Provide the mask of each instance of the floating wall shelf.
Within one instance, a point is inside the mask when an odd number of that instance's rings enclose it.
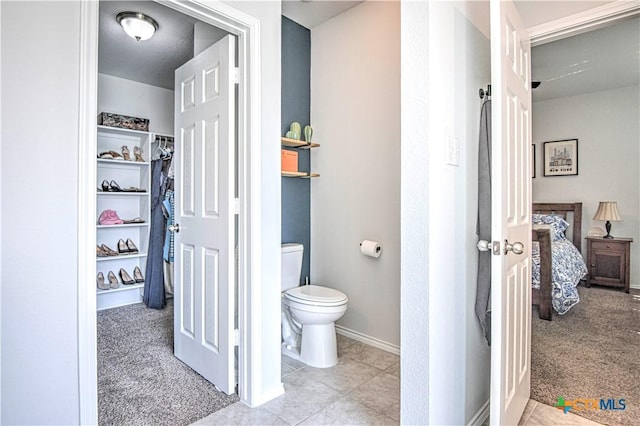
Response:
[[[308,143],[305,141],[298,140],[281,137],[281,145],[283,146],[302,149],[308,149],[315,148],[321,146],[317,143]]]
[[[315,148],[321,146],[317,143],[308,143],[305,141],[298,140],[281,137],[281,145],[287,147],[291,148],[304,149],[308,149]],[[320,175],[316,173],[299,172],[287,171],[281,171],[282,177],[299,178],[310,178],[319,177]]]
[[[319,177],[320,175],[316,173],[297,172],[285,171],[281,171],[281,173],[282,177],[303,178],[308,178]]]

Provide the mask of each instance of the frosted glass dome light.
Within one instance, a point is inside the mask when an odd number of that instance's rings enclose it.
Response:
[[[116,19],[128,35],[138,41],[150,39],[158,28],[158,23],[152,18],[139,12],[121,12],[116,17]]]

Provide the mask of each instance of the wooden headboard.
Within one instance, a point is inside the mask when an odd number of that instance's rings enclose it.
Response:
[[[561,216],[566,220],[571,223],[572,239],[573,244],[581,251],[582,241],[581,233],[582,225],[582,205],[581,201],[576,203],[533,203],[532,208],[532,213],[545,214],[552,214]],[[572,213],[572,217],[569,217],[568,213]]]

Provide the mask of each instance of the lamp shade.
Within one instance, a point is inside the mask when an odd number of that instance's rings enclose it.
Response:
[[[158,23],[152,18],[139,12],[121,12],[116,17],[116,19],[128,35],[138,41],[150,39],[158,28]]]
[[[617,202],[613,201],[609,201],[605,202],[600,202],[596,214],[592,219],[602,221],[621,221],[622,219],[618,211]]]

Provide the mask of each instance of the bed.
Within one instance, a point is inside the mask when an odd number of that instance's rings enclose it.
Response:
[[[561,315],[569,311],[579,300],[577,289],[577,285],[587,272],[587,268],[581,253],[582,203],[534,203],[532,207],[533,218],[532,241],[532,304],[538,306],[540,319],[551,320],[552,309]]]

